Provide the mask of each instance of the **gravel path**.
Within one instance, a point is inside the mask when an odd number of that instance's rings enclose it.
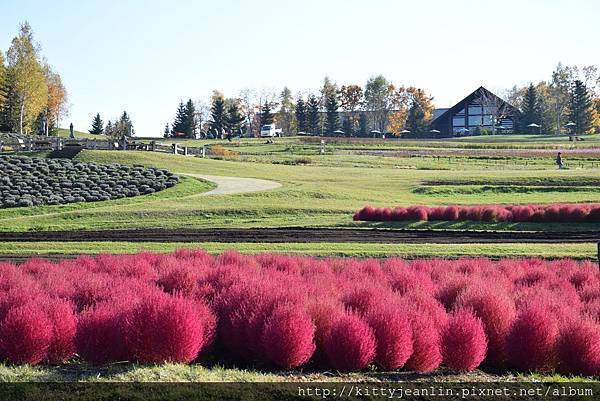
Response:
[[[185,175],[213,182],[217,184],[217,188],[202,194],[203,196],[212,195],[223,195],[245,193],[255,192],[275,189],[281,187],[280,183],[274,181],[252,178],[233,177],[198,174],[185,174]]]

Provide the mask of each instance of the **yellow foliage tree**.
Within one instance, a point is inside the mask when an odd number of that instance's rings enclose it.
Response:
[[[44,112],[46,121],[45,134],[49,134],[50,127],[54,127],[58,128],[58,122],[61,116],[66,115],[67,97],[67,93],[59,74],[53,71],[49,65],[44,65],[44,73],[48,90],[47,105]]]
[[[16,106],[17,116],[12,116],[16,121],[20,134],[32,132],[36,120],[46,107],[48,100],[48,88],[42,65],[39,60],[39,47],[34,43],[32,29],[28,23],[21,24],[19,35],[12,40],[11,45],[7,53],[8,65],[8,75],[10,84],[9,95]]]
[[[7,92],[6,94],[7,83],[7,76],[4,55],[0,50],[0,112],[2,112],[4,108],[6,102],[6,98]]]

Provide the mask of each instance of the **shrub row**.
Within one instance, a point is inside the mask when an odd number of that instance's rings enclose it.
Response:
[[[498,222],[561,222],[578,223],[583,222],[600,223],[600,204],[550,204],[546,205],[509,205],[441,206],[437,207],[419,206],[388,208],[376,208],[367,206],[356,212],[352,217],[356,221],[462,221],[466,220],[475,221]]]
[[[387,370],[433,371],[442,364],[455,371],[469,371],[483,364],[494,369],[512,368],[524,371],[549,371],[600,376],[600,274],[594,263],[566,260],[547,261],[535,259],[422,259],[410,261],[393,258],[383,260],[342,258],[322,259],[271,254],[244,256],[232,251],[213,257],[202,251],[181,250],[173,254],[101,255],[94,258],[85,256],[56,263],[33,258],[19,266],[0,264],[0,358],[14,364],[59,363],[77,356],[94,364],[131,360],[146,363],[201,361],[205,357],[261,366],[290,369],[309,364],[312,368],[357,371],[371,365]]]
[[[24,207],[47,204],[51,205],[68,203],[102,201],[148,194],[165,189],[174,185],[178,182],[179,178],[166,170],[137,166],[133,167],[115,164],[106,165],[61,159],[53,159],[33,158],[22,156],[0,156],[0,208],[17,207]]]

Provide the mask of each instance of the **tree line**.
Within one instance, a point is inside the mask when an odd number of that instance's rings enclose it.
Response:
[[[508,102],[520,109],[522,113],[519,123],[519,131],[525,133],[554,133],[558,134],[571,132],[579,134],[594,133],[600,128],[600,74],[596,66],[586,66],[581,68],[576,66],[565,66],[560,62],[553,72],[550,79],[520,87],[516,86],[507,91],[506,97]]]
[[[60,119],[66,115],[68,111],[67,92],[59,75],[41,54],[41,46],[35,42],[30,24],[26,22],[20,25],[18,34],[12,40],[6,55],[0,50],[0,132],[9,132],[22,134],[37,134],[50,135],[55,133],[59,125]]]
[[[109,120],[105,125],[99,113],[96,114],[93,118],[89,133],[95,135],[105,135],[111,139],[115,140],[119,140],[124,137],[129,137],[133,136],[135,132],[133,128],[133,124],[130,115],[124,110],[120,117],[115,119],[114,122]]]
[[[181,137],[190,138],[199,136],[219,138],[250,134],[257,135],[261,126],[275,123],[287,135],[294,135],[300,133],[324,135],[371,136],[382,133],[390,133],[398,136],[403,132],[426,133],[433,114],[433,98],[422,89],[402,86],[397,87],[383,76],[379,75],[368,80],[364,87],[355,84],[339,86],[328,77],[324,79],[322,87],[315,92],[293,94],[286,86],[280,93],[270,90],[259,92],[250,89],[242,90],[237,97],[227,98],[220,91],[214,91],[209,105],[191,100],[179,104],[172,123],[167,123],[163,132],[165,137]]]

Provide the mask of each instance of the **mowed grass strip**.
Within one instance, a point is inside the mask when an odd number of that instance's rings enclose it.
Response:
[[[164,383],[207,382],[356,382],[438,381],[455,382],[463,381],[494,382],[579,382],[590,381],[586,378],[575,376],[564,376],[557,374],[516,374],[508,373],[500,375],[479,370],[462,374],[455,374],[445,370],[439,369],[429,374],[417,374],[413,372],[396,371],[392,372],[363,372],[353,373],[297,371],[261,371],[251,368],[236,368],[217,365],[210,366],[177,364],[168,363],[157,365],[143,365],[131,363],[121,363],[102,366],[94,366],[82,363],[72,362],[67,364],[54,366],[8,366],[0,363],[0,383],[70,382],[100,382],[139,383],[160,382]]]
[[[0,255],[68,255],[110,253],[134,253],[142,251],[169,252],[182,248],[200,248],[214,254],[229,250],[234,250],[247,254],[270,252],[290,254],[321,256],[376,257],[398,256],[407,258],[428,257],[456,258],[463,256],[479,256],[496,258],[505,257],[523,257],[558,258],[565,257],[579,259],[596,259],[596,243],[534,243],[530,244],[518,243],[483,244],[474,243],[462,244],[392,244],[360,243],[219,243],[212,242],[194,243],[115,242],[0,242]]]

